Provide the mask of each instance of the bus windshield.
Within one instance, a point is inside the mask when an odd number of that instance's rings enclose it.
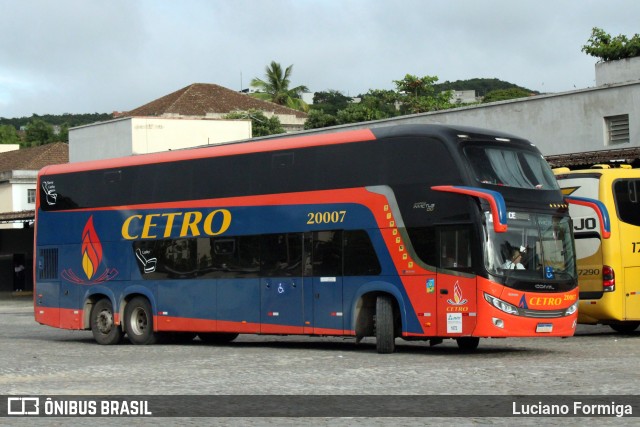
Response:
[[[508,232],[496,233],[492,226],[487,226],[484,250],[485,265],[488,272],[495,275],[507,276],[512,278],[538,280],[542,279],[551,280],[568,280],[576,277],[575,257],[572,242],[570,223],[569,218],[549,215],[517,212],[509,212]],[[486,213],[487,224],[492,224],[492,219],[490,213]]]
[[[480,183],[531,189],[557,190],[559,187],[551,169],[542,156],[538,153],[528,151],[501,147],[472,145],[464,149],[465,154],[471,165],[476,179]]]

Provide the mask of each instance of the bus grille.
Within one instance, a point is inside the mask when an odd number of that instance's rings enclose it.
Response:
[[[565,317],[565,310],[539,310],[521,309],[521,313],[526,317],[537,318],[550,318]]]
[[[58,248],[53,248],[51,249],[40,249],[40,258],[38,274],[38,279],[42,280],[53,279],[57,279],[58,269]]]

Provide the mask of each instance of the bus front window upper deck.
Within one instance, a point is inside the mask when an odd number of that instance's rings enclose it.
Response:
[[[559,189],[558,185],[553,173],[541,154],[535,152],[501,147],[482,145],[465,146],[464,151],[477,180],[484,184],[502,185],[519,188],[554,190]]]
[[[485,266],[488,272],[492,274],[524,279],[557,279],[564,280],[576,277],[575,258],[571,241],[570,221],[568,217],[556,217],[549,215],[516,212],[511,214],[516,218],[510,218],[508,231],[504,233],[496,233],[493,228],[491,214],[486,212],[486,235],[484,249]]]

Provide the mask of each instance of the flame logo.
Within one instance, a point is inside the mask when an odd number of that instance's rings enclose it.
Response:
[[[118,274],[118,269],[105,267],[100,275],[97,275],[100,265],[103,259],[103,248],[94,226],[93,216],[90,216],[86,223],[82,233],[81,254],[81,260],[82,268],[88,280],[81,279],[71,268],[66,269],[61,272],[61,276],[66,280],[75,284],[82,285],[88,285],[106,282],[115,278]]]
[[[85,226],[82,235],[82,267],[88,279],[91,280],[102,260],[102,246],[94,227],[93,220],[93,216],[91,216]]]
[[[456,281],[454,285],[454,298],[453,300],[449,299],[448,298],[447,303],[451,305],[458,306],[466,304],[468,300],[463,298],[463,295],[461,287],[460,287],[458,282]]]

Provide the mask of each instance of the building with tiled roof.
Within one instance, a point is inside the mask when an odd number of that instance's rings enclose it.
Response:
[[[43,167],[53,164],[67,163],[69,159],[69,151],[68,144],[61,142],[4,152],[0,152],[0,228],[23,228],[23,222],[30,222],[34,219],[37,173]]]
[[[276,115],[286,132],[302,130],[307,117],[306,113],[268,102],[213,84],[195,83],[127,112],[114,113],[114,120],[76,127],[69,130],[70,162],[104,159],[128,156],[250,139],[252,135],[251,119],[235,120],[223,119],[227,114],[238,111],[259,110],[268,118]]]
[[[273,103],[257,99],[247,94],[234,91],[215,84],[194,83],[186,87],[125,113],[120,113],[119,116],[139,117],[143,116],[150,117],[221,118],[234,111],[244,111],[252,109],[262,110],[267,117],[277,116],[286,131],[302,130],[307,117],[306,113]]]

